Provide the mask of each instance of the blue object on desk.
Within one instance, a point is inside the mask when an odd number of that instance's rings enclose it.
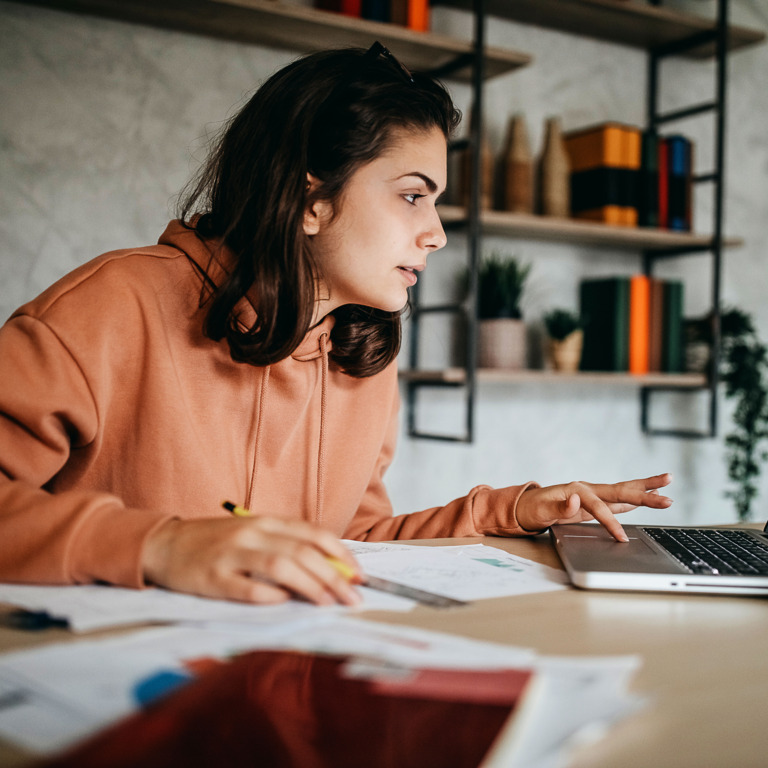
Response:
[[[133,688],[133,694],[136,701],[144,708],[167,695],[194,679],[193,675],[174,669],[166,669],[157,672],[139,681]]]

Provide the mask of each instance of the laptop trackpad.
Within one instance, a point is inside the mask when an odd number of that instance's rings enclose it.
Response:
[[[590,524],[583,528],[572,526],[566,526],[577,530],[561,530],[557,536],[563,553],[576,571],[640,572],[645,573],[679,573],[685,570],[670,557],[666,557],[629,526],[624,527],[630,542],[624,543],[615,541],[606,530]]]

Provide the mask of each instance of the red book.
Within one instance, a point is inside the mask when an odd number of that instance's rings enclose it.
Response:
[[[630,282],[629,350],[629,372],[633,374],[644,374],[649,372],[650,307],[650,279],[644,275],[633,275]]]
[[[341,0],[341,13],[355,17],[360,18],[362,14],[362,0]]]
[[[362,14],[362,0],[315,0],[314,7],[320,9],[360,18]]]
[[[665,139],[660,136],[658,144],[658,178],[659,184],[658,193],[658,204],[659,208],[658,225],[661,228],[668,228],[669,216],[668,161],[668,145]]]

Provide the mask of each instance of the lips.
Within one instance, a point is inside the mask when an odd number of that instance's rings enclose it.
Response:
[[[398,269],[404,277],[410,286],[415,285],[417,281],[418,277],[416,273],[423,270],[425,268],[422,266],[418,266],[414,267],[398,267]]]

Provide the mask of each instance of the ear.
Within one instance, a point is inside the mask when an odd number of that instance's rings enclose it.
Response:
[[[308,236],[317,235],[322,226],[330,217],[330,205],[327,201],[317,200],[315,202],[307,206],[304,213],[303,227],[304,233]],[[311,174],[307,172],[307,183],[306,187],[307,195],[310,196],[321,186],[321,181]]]

